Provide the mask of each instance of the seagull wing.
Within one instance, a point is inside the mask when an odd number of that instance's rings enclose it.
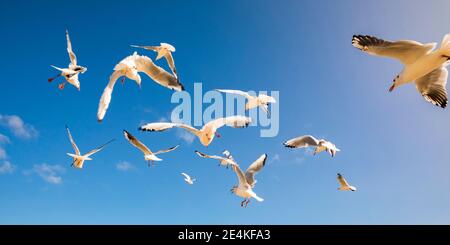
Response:
[[[127,140],[134,146],[144,153],[144,155],[151,155],[153,154],[147,146],[146,146],[131,134],[128,131],[124,130],[124,135]]]
[[[69,57],[71,61],[71,66],[76,66],[77,64],[77,59],[75,54],[72,49],[72,48],[71,40],[70,39],[68,30],[66,30],[67,47],[67,52],[68,50]]]
[[[342,188],[343,187],[348,187],[349,185],[348,183],[342,175],[338,173],[337,176],[338,181]]]
[[[172,75],[160,67],[154,64],[150,58],[146,56],[140,56],[135,59],[137,70],[146,74],[153,80],[157,83],[167,88],[177,91],[183,91],[184,89],[183,85],[179,81],[176,77]]]
[[[285,147],[294,148],[302,148],[310,146],[318,146],[319,142],[316,138],[310,135],[304,135],[306,136],[302,136],[295,138],[291,139],[283,143]]]
[[[97,115],[97,118],[100,123],[103,119],[109,106],[111,100],[111,96],[113,91],[114,86],[117,80],[122,76],[123,76],[123,72],[120,70],[115,70],[110,77],[109,83],[108,84],[104,90],[104,91],[100,99]]]
[[[191,180],[190,176],[183,172],[184,173],[180,173],[188,180]]]
[[[203,126],[202,130],[209,128],[212,128],[217,129],[224,126],[228,126],[232,127],[237,128],[247,127],[251,122],[251,118],[243,116],[231,116],[229,117],[216,119],[211,121],[207,123]]]
[[[354,35],[352,39],[352,45],[357,48],[363,51],[372,55],[389,57],[394,58],[400,60],[404,64],[410,64],[417,60],[420,57],[430,52],[434,49],[436,45],[435,43],[423,44],[416,41],[408,40],[402,40],[393,42],[380,39],[373,36],[365,35]]]
[[[180,146],[178,145],[175,146],[167,149],[161,150],[160,150],[154,153],[156,155],[163,153],[166,153],[174,150]]]
[[[142,126],[139,129],[143,131],[150,131],[159,132],[176,127],[182,128],[187,130],[192,133],[196,135],[199,135],[200,133],[201,132],[197,129],[185,124],[174,123],[164,122],[159,122],[157,123],[149,123]]]
[[[203,158],[207,158],[219,160],[223,160],[225,161],[229,159],[220,156],[214,155],[208,155],[199,151],[196,150],[195,153],[201,157]]]
[[[239,181],[239,185],[245,186],[247,183],[248,185],[245,175],[238,165],[232,165],[232,168],[235,172],[237,176]]]
[[[243,91],[237,90],[220,89],[216,89],[216,91],[223,92],[223,93],[227,93],[234,94],[246,97],[248,99],[254,99],[257,97],[252,96],[248,93]]]
[[[157,51],[161,48],[158,46],[143,46],[135,45],[131,45],[131,47],[141,48],[154,51],[157,52],[159,52]]]
[[[245,176],[247,183],[253,187],[256,183],[256,181],[254,178],[254,177],[258,172],[262,170],[262,169],[265,165],[267,157],[267,154],[263,154],[247,168],[245,175]]]
[[[448,75],[448,71],[445,67],[441,67],[434,70],[428,74],[416,80],[416,88],[427,101],[437,106],[444,108],[446,107],[448,100],[447,92],[446,90],[446,86]]]
[[[96,153],[104,148],[105,146],[114,141],[114,139],[111,140],[99,147],[97,147],[97,148],[90,151],[84,155],[84,157],[88,157]]]
[[[174,61],[173,57],[171,52],[167,52],[164,56],[167,61],[170,68],[175,77],[178,77]]]
[[[75,142],[68,127],[66,125],[66,129],[71,143],[75,151],[76,155],[80,155],[80,151]]]

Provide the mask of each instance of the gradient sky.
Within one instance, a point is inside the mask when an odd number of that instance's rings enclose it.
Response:
[[[423,42],[439,42],[450,30],[450,2],[446,1],[132,1],[110,1],[106,4],[80,0],[75,2],[49,1],[0,1],[0,63],[2,78],[0,87],[0,224],[450,224],[450,218],[450,125],[450,113],[424,101],[413,85],[406,85],[391,93],[387,92],[392,80],[401,70],[401,64],[395,60],[370,56],[351,46],[352,34],[369,34],[388,39],[411,39]],[[205,149],[198,141],[186,142],[177,130],[160,133],[145,133],[136,131],[140,124],[168,118],[175,105],[170,103],[171,92],[143,76],[142,90],[133,82],[118,84],[114,92],[111,106],[102,125],[96,122],[98,101],[115,64],[134,51],[130,44],[154,45],[167,41],[177,47],[174,56],[180,78],[187,91],[193,91],[193,82],[202,82],[204,91],[220,88],[248,90],[280,91],[280,132],[276,138],[259,138],[259,128],[235,129],[221,128],[222,137]],[[253,200],[246,209],[240,207],[241,199],[228,191],[237,181],[235,174],[195,155],[194,149],[217,155],[224,149],[229,149],[244,169],[263,152],[269,155],[266,167],[257,177],[255,192],[266,200],[260,204]],[[57,74],[50,64],[65,67],[68,62],[64,32],[67,27],[80,65],[88,66],[88,71],[80,76],[81,92],[68,85],[64,91],[59,91],[56,84],[47,84],[47,78]],[[341,150],[333,160],[327,153],[314,156],[300,149],[293,150],[282,147],[282,141],[305,133],[332,140]],[[154,168],[148,169],[141,153],[126,142],[121,129],[128,129],[152,149],[161,149],[180,143],[180,148],[163,156],[164,161]],[[71,160],[65,153],[73,151],[66,134],[64,124],[69,125],[79,147],[83,153],[115,137],[115,142],[99,153],[79,171],[70,167]],[[341,172],[350,183],[358,187],[358,192],[339,192],[335,175]],[[199,180],[192,187],[185,184],[179,172],[187,172]],[[138,50],[154,59],[155,54]]]

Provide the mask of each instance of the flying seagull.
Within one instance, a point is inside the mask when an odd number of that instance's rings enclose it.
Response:
[[[302,136],[291,139],[283,143],[284,146],[290,148],[305,148],[310,146],[315,147],[313,155],[314,154],[315,155],[321,152],[326,150],[333,158],[337,152],[340,151],[334,144],[329,141],[322,139],[319,140],[314,137],[310,135],[304,135],[306,136]]]
[[[149,57],[145,56],[141,56],[134,52],[133,55],[127,57],[121,61],[114,67],[114,71],[110,77],[109,82],[102,95],[100,99],[97,116],[98,121],[101,122],[103,119],[109,106],[111,99],[112,92],[116,82],[120,77],[124,76],[121,81],[123,83],[125,77],[135,81],[141,87],[141,78],[138,72],[143,72],[156,82],[161,85],[165,87],[176,91],[180,91],[184,90],[183,86],[175,77],[154,64]]]
[[[367,53],[372,55],[388,57],[398,59],[404,66],[402,72],[393,79],[392,85],[389,89],[390,92],[396,88],[404,84],[415,82],[416,88],[426,101],[440,107],[445,108],[448,101],[446,86],[448,76],[448,72],[446,67],[449,63],[450,55],[450,34],[446,34],[443,39],[440,48],[435,49],[437,43],[431,43],[423,44],[416,41],[407,40],[393,41],[388,41],[377,38],[373,36],[363,35],[354,35],[352,39],[352,45],[357,48]]]
[[[75,151],[75,154],[69,153],[66,154],[70,156],[74,159],[71,165],[71,166],[75,168],[82,169],[83,167],[84,161],[89,160],[93,160],[89,157],[92,155],[103,149],[104,147],[113,141],[114,141],[114,139],[95,149],[94,149],[83,155],[81,155],[80,151],[72,137],[72,136],[68,127],[66,125],[66,129],[71,143]]]
[[[340,185],[340,188],[339,186],[338,190],[349,191],[349,190],[352,191],[356,191],[356,187],[349,185],[348,183],[343,176],[339,173],[338,172],[337,177],[338,181]]]
[[[175,77],[178,77],[173,57],[172,56],[172,52],[175,52],[175,47],[167,43],[160,43],[160,46],[145,46],[131,45],[132,47],[141,48],[154,51],[157,52],[157,56],[155,60],[158,60],[164,56],[172,72]]]
[[[149,168],[151,162],[153,167],[155,161],[162,161],[162,159],[158,158],[157,155],[162,153],[166,153],[174,150],[179,147],[179,145],[163,150],[158,151],[153,153],[150,149],[131,134],[127,131],[123,130],[125,138],[134,146],[144,153],[144,159],[149,162],[148,163]]]
[[[177,127],[182,128],[187,130],[198,137],[200,141],[204,146],[208,146],[216,136],[220,137],[220,134],[217,133],[218,128],[225,126],[230,126],[235,128],[239,128],[246,127],[251,123],[251,118],[242,116],[231,116],[229,117],[216,119],[209,122],[204,125],[201,129],[197,129],[189,125],[180,123],[163,122],[153,123],[149,123],[142,126],[139,129],[143,131],[155,131],[160,132],[172,128]]]
[[[228,166],[233,165],[237,165],[237,164],[231,156],[231,154],[229,157],[227,156],[224,157],[215,155],[208,155],[204,153],[200,152],[196,150],[195,153],[201,157],[203,158],[207,158],[214,159],[219,161],[219,166],[226,166],[228,169]]]
[[[185,177],[184,181],[185,179],[185,182],[191,185],[195,183],[193,182],[197,180],[194,178],[192,178],[187,174],[183,172],[184,173],[180,173]]]
[[[260,171],[261,171],[265,164],[267,158],[267,154],[263,154],[254,162],[249,166],[245,173],[240,169],[239,165],[231,165],[236,174],[239,180],[239,184],[231,189],[231,192],[235,194],[240,197],[242,197],[245,199],[241,203],[241,207],[247,207],[248,203],[249,203],[251,198],[255,198],[257,201],[261,202],[265,199],[258,197],[256,193],[252,192],[254,187],[257,182],[254,177]]]
[[[48,82],[52,82],[55,79],[61,76],[65,77],[66,81],[58,85],[58,86],[60,90],[64,89],[65,85],[67,82],[71,84],[77,88],[79,91],[80,89],[80,83],[78,79],[78,74],[83,73],[87,71],[87,69],[88,68],[77,65],[77,59],[75,53],[73,52],[71,43],[68,31],[66,29],[67,49],[70,59],[70,63],[68,67],[69,68],[61,68],[51,65],[54,68],[60,71],[60,73],[54,77],[48,79]]]
[[[248,110],[253,108],[260,107],[267,113],[269,114],[268,105],[270,103],[276,103],[276,99],[272,97],[264,94],[259,94],[257,97],[253,96],[246,92],[238,90],[217,89],[216,91],[227,93],[240,95],[246,97],[248,101],[245,106],[245,110]]]

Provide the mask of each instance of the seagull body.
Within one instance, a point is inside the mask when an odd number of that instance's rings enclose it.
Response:
[[[352,41],[352,45],[357,48],[369,54],[374,55],[395,58],[404,64],[404,68],[400,74],[394,79],[389,91],[393,91],[395,88],[404,84],[415,82],[416,88],[426,101],[438,106],[445,108],[448,101],[446,86],[448,76],[448,72],[446,67],[449,63],[450,57],[450,34],[446,34],[443,39],[440,48],[435,49],[437,43],[431,43],[423,44],[415,41],[407,40],[402,40],[393,42],[384,40],[372,36],[354,35]]]
[[[295,138],[291,139],[283,143],[284,146],[290,148],[305,148],[310,146],[315,147],[313,155],[314,154],[315,155],[323,151],[327,151],[333,158],[337,152],[340,151],[334,144],[329,141],[322,139],[319,140],[314,137],[310,135],[304,135],[306,136],[302,136]]]
[[[195,151],[196,154],[203,158],[207,158],[214,159],[219,161],[219,166],[226,166],[228,169],[228,166],[233,165],[237,165],[237,164],[232,157],[225,157],[214,155],[208,155],[198,151]]]
[[[157,52],[157,56],[155,60],[158,60],[164,56],[172,72],[175,77],[178,77],[174,61],[172,54],[172,52],[175,52],[175,47],[167,43],[160,43],[160,46],[145,46],[131,45],[132,47],[141,48],[154,51]]]
[[[67,49],[70,60],[71,61],[68,68],[61,68],[51,65],[54,68],[60,71],[61,73],[54,77],[48,79],[48,82],[52,82],[55,79],[61,76],[63,76],[66,80],[67,81],[59,85],[60,90],[64,89],[66,82],[73,85],[75,87],[79,90],[80,90],[80,83],[78,79],[78,74],[83,73],[87,71],[87,68],[82,66],[77,65],[77,59],[75,53],[73,52],[71,43],[68,31],[66,29]]]
[[[68,127],[66,125],[66,129],[71,143],[75,151],[75,154],[69,153],[66,154],[70,156],[74,159],[71,166],[75,168],[82,169],[84,164],[84,161],[89,160],[93,160],[89,157],[92,155],[103,149],[106,145],[110,143],[115,140],[112,140],[97,148],[92,150],[87,153],[83,155],[81,155],[80,151],[75,142],[72,136]]]
[[[338,190],[349,191],[356,191],[356,187],[349,185],[348,183],[342,175],[338,173],[337,176],[338,181],[340,185],[340,188],[339,186]]]
[[[108,85],[105,88],[100,100],[98,109],[97,118],[100,123],[103,119],[110,104],[112,94],[115,84],[120,77],[124,76],[130,79],[135,81],[141,87],[141,78],[138,72],[143,72],[156,82],[161,85],[165,87],[176,91],[180,91],[184,90],[184,89],[181,83],[179,83],[178,79],[154,64],[149,57],[145,56],[141,56],[134,52],[133,55],[127,57],[118,63],[114,68],[114,72],[111,74]],[[122,81],[123,82],[125,78],[123,78]]]
[[[245,106],[245,110],[249,110],[253,108],[260,107],[267,113],[269,113],[268,106],[269,103],[276,103],[276,99],[272,97],[264,94],[259,94],[257,97],[253,96],[246,92],[238,90],[217,89],[217,91],[225,93],[235,94],[240,95],[246,97],[248,101]]]
[[[144,158],[147,162],[148,160],[148,165],[149,167],[151,162],[153,167],[155,161],[161,161],[163,160],[156,156],[162,153],[166,153],[175,150],[179,145],[163,150],[158,151],[154,153],[145,145],[127,131],[123,130],[125,138],[134,146],[144,153]]]
[[[263,154],[254,162],[249,166],[245,173],[240,169],[239,165],[231,165],[236,174],[239,180],[239,184],[231,189],[231,192],[240,197],[242,197],[245,199],[241,203],[241,207],[247,207],[248,203],[249,203],[251,198],[255,198],[256,200],[260,202],[264,201],[264,199],[258,196],[253,190],[256,183],[255,176],[259,171],[261,171],[265,164],[267,158],[267,154]]]
[[[189,125],[180,123],[161,122],[155,123],[149,123],[142,126],[139,129],[143,131],[164,131],[171,128],[177,127],[182,128],[187,130],[198,137],[200,141],[204,146],[208,146],[212,141],[216,135],[219,137],[221,136],[217,133],[218,128],[225,126],[230,126],[235,128],[242,127],[247,127],[251,122],[251,118],[242,116],[231,116],[229,117],[216,119],[209,122],[204,125],[201,129],[197,129]]]
[[[197,180],[195,178],[191,178],[190,176],[185,173],[180,173],[185,177],[184,181],[185,179],[185,182],[191,185],[195,183],[193,182]]]

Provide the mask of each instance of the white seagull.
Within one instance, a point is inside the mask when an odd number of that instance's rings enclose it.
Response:
[[[153,63],[149,57],[145,56],[141,56],[134,52],[133,55],[127,57],[121,61],[114,67],[114,71],[110,77],[109,82],[102,95],[99,104],[97,116],[98,122],[102,121],[110,104],[112,92],[116,82],[120,77],[124,76],[121,81],[123,84],[125,77],[135,81],[141,87],[141,78],[138,72],[143,72],[156,82],[165,87],[176,91],[180,91],[184,90],[183,85],[179,83],[178,79],[158,66]]]
[[[71,61],[68,68],[61,68],[51,65],[54,68],[62,72],[54,77],[48,79],[48,82],[52,82],[55,79],[61,76],[65,77],[66,81],[58,85],[59,89],[64,89],[66,82],[70,83],[74,86],[79,90],[80,90],[80,83],[78,79],[78,74],[83,73],[87,71],[87,69],[88,68],[77,65],[77,59],[75,53],[73,52],[71,43],[68,31],[66,29],[67,49],[70,60]]]
[[[69,153],[66,154],[70,156],[74,159],[71,165],[71,166],[75,168],[82,169],[83,167],[84,161],[89,160],[93,160],[89,157],[92,155],[103,149],[104,147],[113,141],[114,141],[114,139],[95,149],[94,149],[83,155],[81,155],[80,151],[73,139],[69,129],[66,125],[66,129],[71,143],[75,151],[75,154]]]
[[[268,105],[270,103],[276,103],[276,99],[272,97],[264,94],[259,94],[257,97],[253,96],[246,92],[238,90],[237,90],[216,89],[216,91],[227,93],[240,95],[246,97],[248,101],[245,106],[245,110],[249,110],[253,108],[260,107],[267,113],[269,114]]]
[[[157,56],[155,60],[158,60],[164,56],[172,72],[175,77],[178,77],[173,57],[172,56],[172,52],[175,52],[175,47],[167,43],[160,43],[160,46],[145,46],[131,45],[132,47],[141,48],[154,51],[157,52]]]
[[[185,177],[184,181],[185,179],[185,182],[191,185],[195,183],[193,182],[197,180],[194,178],[192,178],[187,174],[183,172],[184,173],[180,173]]]
[[[267,154],[263,154],[254,162],[249,166],[245,173],[242,171],[238,165],[232,165],[233,170],[235,171],[239,181],[239,184],[231,189],[231,192],[235,194],[240,197],[242,197],[245,199],[241,203],[241,207],[247,207],[248,203],[249,203],[251,198],[255,198],[257,201],[261,202],[265,199],[260,198],[253,190],[254,187],[257,182],[254,177],[260,171],[261,171],[265,164],[267,158]]]
[[[340,188],[339,186],[338,190],[349,191],[356,191],[356,187],[349,185],[348,183],[342,175],[338,173],[337,176],[338,181],[340,185]]]
[[[229,117],[216,119],[209,122],[204,125],[201,129],[197,129],[189,125],[180,123],[163,122],[153,123],[149,123],[144,125],[140,127],[140,130],[145,131],[163,131],[171,128],[176,127],[182,128],[187,130],[198,137],[200,141],[204,146],[208,146],[212,141],[216,135],[220,138],[220,134],[217,133],[218,128],[225,126],[230,126],[236,128],[247,127],[251,122],[251,118],[242,116],[231,116]]]
[[[214,155],[208,155],[203,153],[196,150],[195,153],[201,157],[204,158],[208,158],[212,159],[219,160],[219,166],[226,166],[228,169],[228,166],[233,165],[237,165],[237,164],[231,156],[231,155],[225,157]]]
[[[166,153],[174,150],[179,147],[179,145],[163,150],[158,151],[153,153],[150,149],[131,134],[127,131],[123,130],[125,138],[134,146],[144,153],[144,159],[149,162],[148,163],[149,168],[151,162],[153,167],[155,161],[162,161],[162,159],[158,158],[157,155],[162,153]]]
[[[333,158],[337,152],[340,151],[334,144],[329,141],[322,139],[319,140],[314,137],[310,135],[304,135],[306,136],[302,136],[291,139],[283,143],[284,146],[290,148],[305,148],[311,146],[315,147],[313,155],[314,154],[315,155],[321,152],[326,150]]]
[[[435,49],[437,43],[431,43],[423,44],[416,41],[408,40],[402,40],[393,42],[380,39],[372,36],[364,35],[354,35],[352,39],[352,45],[357,48],[371,55],[383,56],[398,59],[404,66],[402,72],[393,79],[393,83],[389,90],[390,92],[399,86],[415,81],[416,88],[425,99],[427,101],[437,106],[445,108],[448,101],[446,86],[448,74],[446,67],[449,63],[450,55],[450,34],[446,34],[443,39],[440,48]]]

